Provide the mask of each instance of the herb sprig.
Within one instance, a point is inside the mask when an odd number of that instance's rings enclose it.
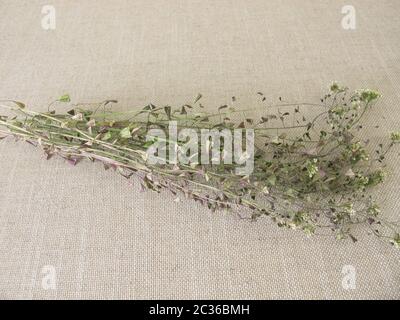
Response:
[[[317,103],[283,103],[273,106],[279,110],[271,113],[272,106],[263,110],[262,115],[256,118],[244,118],[240,122],[232,119],[254,109],[236,110],[230,105],[219,106],[215,112],[206,112],[200,102],[202,95],[198,95],[193,104],[177,107],[148,105],[141,109],[130,112],[107,111],[106,107],[117,101],[108,100],[96,105],[77,105],[66,114],[61,114],[49,109],[54,106],[54,101],[45,113],[28,110],[23,103],[15,101],[3,101],[1,106],[12,110],[17,116],[0,116],[0,140],[9,135],[44,149],[47,160],[57,154],[74,165],[83,159],[102,162],[106,170],[112,168],[128,179],[138,178],[143,189],[148,189],[158,192],[164,189],[169,190],[177,200],[184,198],[192,199],[214,211],[220,209],[236,211],[243,219],[255,220],[266,215],[280,227],[303,230],[307,235],[331,231],[338,239],[349,238],[355,241],[354,229],[361,224],[370,233],[400,248],[400,229],[397,223],[387,221],[369,190],[382,182],[385,176],[384,163],[387,154],[400,140],[400,132],[392,132],[386,144],[379,144],[378,149],[372,154],[368,144],[356,136],[362,128],[361,122],[366,113],[372,109],[381,94],[371,89],[352,91],[334,82],[327,94]],[[253,174],[244,176],[234,174],[232,165],[171,164],[151,165],[147,162],[147,149],[153,142],[146,140],[146,134],[151,127],[165,129],[171,120],[177,121],[179,128],[192,128],[196,130],[217,128],[221,129],[252,128],[256,134],[256,149]],[[318,111],[312,119],[308,120],[301,109],[311,107]],[[70,103],[69,95],[63,95],[57,102]],[[265,96],[260,92],[262,101],[266,100]]]

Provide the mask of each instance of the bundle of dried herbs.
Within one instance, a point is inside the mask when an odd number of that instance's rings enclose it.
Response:
[[[306,103],[294,104],[281,101],[273,106],[264,107],[257,118],[246,117],[245,112],[254,110],[236,110],[230,105],[219,106],[215,112],[206,112],[201,103],[201,94],[196,98],[193,104],[177,107],[148,105],[132,112],[117,112],[107,110],[115,101],[107,101],[94,105],[73,105],[73,109],[63,115],[53,111],[54,103],[44,112],[37,112],[27,109],[23,103],[15,101],[3,101],[3,105],[18,115],[0,117],[0,138],[11,136],[43,148],[48,160],[56,154],[74,165],[83,159],[102,162],[106,169],[112,168],[127,178],[138,178],[143,189],[150,189],[159,192],[164,189],[169,190],[177,200],[183,197],[199,202],[212,210],[222,209],[236,211],[241,218],[253,220],[263,216],[269,216],[278,226],[302,230],[308,234],[331,232],[339,239],[350,238],[355,241],[354,229],[361,227],[400,248],[399,224],[385,220],[369,190],[382,182],[385,176],[385,156],[400,140],[400,132],[392,133],[386,144],[378,144],[377,149],[371,151],[368,142],[357,137],[358,132],[362,129],[361,120],[380,97],[378,92],[371,90],[353,91],[334,83],[327,94],[317,103]],[[256,139],[254,162],[254,171],[248,175],[234,174],[234,165],[226,164],[175,163],[149,164],[147,150],[155,141],[148,138],[147,133],[151,128],[167,129],[169,121],[176,121],[178,128],[233,130],[237,128],[250,128],[254,130]],[[317,113],[309,120],[303,111],[312,108]],[[70,102],[69,95],[64,95],[57,102]],[[174,142],[179,150],[183,141]],[[259,92],[262,102],[267,99]]]

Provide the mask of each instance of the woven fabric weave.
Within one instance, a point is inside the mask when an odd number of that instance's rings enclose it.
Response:
[[[256,91],[262,91],[274,102],[280,95],[291,101],[318,100],[333,79],[354,88],[367,87],[379,89],[384,95],[366,122],[370,137],[378,140],[392,130],[400,130],[400,2],[396,0],[352,0],[357,19],[355,30],[346,30],[341,27],[343,1],[281,0],[224,0],[96,1],[84,0],[77,2],[57,0],[51,2],[56,10],[56,30],[43,30],[41,9],[48,2],[39,0],[1,0],[0,5],[0,97],[23,101],[36,110],[45,110],[48,102],[67,92],[75,102],[96,102],[111,98],[119,100],[118,108],[127,109],[147,103],[179,105],[192,102],[199,91],[204,95],[203,104],[209,107],[224,104],[235,94],[239,105],[248,107],[256,103]],[[212,213],[190,201],[175,202],[169,194],[141,193],[138,187],[111,171],[104,171],[100,165],[84,162],[74,167],[59,159],[45,160],[41,152],[29,145],[8,140],[0,142],[0,298],[5,299],[91,299],[200,299],[300,299],[362,299],[400,299],[400,252],[372,236],[362,235],[357,243],[339,242],[332,237],[307,237],[300,232],[279,229],[267,219],[252,223],[241,220],[234,214],[221,212]],[[390,175],[385,185],[375,192],[386,216],[399,220],[399,157],[395,154],[390,159]],[[356,270],[356,288],[349,291],[343,288],[343,268],[348,264]],[[45,290],[42,285],[47,266],[53,266],[56,273],[56,289]]]

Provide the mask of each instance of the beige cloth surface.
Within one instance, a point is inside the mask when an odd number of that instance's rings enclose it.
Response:
[[[370,87],[379,89],[384,95],[370,121],[370,129],[377,122],[383,129],[369,132],[371,136],[379,138],[392,129],[400,129],[400,2],[396,0],[367,1],[255,0],[184,1],[172,0],[143,1],[135,0],[98,1],[90,0],[74,1],[0,0],[0,98],[12,98],[27,102],[33,109],[44,110],[47,103],[66,92],[77,102],[95,102],[110,98],[119,99],[121,108],[143,105],[148,102],[178,105],[191,102],[198,92],[203,93],[205,105],[221,105],[235,95],[242,105],[252,105],[256,91],[262,91],[272,100],[280,96],[297,101],[318,99],[332,80],[337,80],[353,88]],[[111,171],[103,171],[101,166],[85,162],[74,168],[58,158],[47,162],[40,151],[29,145],[8,140],[0,143],[0,298],[21,299],[109,298],[134,299],[157,298],[185,299],[204,298],[215,299],[324,298],[341,299],[377,298],[400,299],[400,253],[372,236],[362,235],[358,243],[339,242],[330,237],[306,237],[300,232],[281,230],[267,220],[251,223],[239,220],[235,215],[221,212],[213,213],[191,202],[175,202],[169,194],[140,193],[139,188]],[[389,169],[393,171],[385,186],[375,192],[389,218],[399,219],[399,158],[393,155]],[[41,7],[51,3],[56,9],[56,31],[46,31],[41,28]],[[341,26],[341,7],[350,3],[356,8],[357,30],[344,30]],[[344,265],[352,265],[356,271],[356,289],[347,291],[342,286]],[[44,266],[53,266],[56,273],[56,289],[44,290],[42,285]]]

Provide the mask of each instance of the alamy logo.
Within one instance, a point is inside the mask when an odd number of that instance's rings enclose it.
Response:
[[[350,265],[344,265],[342,269],[342,274],[344,275],[342,279],[342,285],[343,289],[348,290],[352,290],[356,289],[356,270],[354,266]]]
[[[41,12],[43,15],[42,19],[41,20],[41,25],[44,30],[55,30],[56,28],[56,10],[54,6],[50,5],[45,5],[44,7],[43,5]]]
[[[41,283],[43,289],[46,290],[56,290],[56,283],[57,279],[56,270],[54,266],[50,265],[47,265],[42,268],[41,272],[43,275]]]
[[[249,175],[253,172],[254,166],[254,129],[236,129],[232,130],[202,129],[198,130],[191,128],[184,128],[178,131],[177,121],[169,121],[168,133],[161,129],[150,129],[147,134],[146,138],[148,145],[146,154],[148,164],[184,164],[194,166],[198,164],[210,164],[217,165],[222,163],[225,165],[236,165],[234,172],[238,175]]]
[[[345,15],[344,16],[342,19],[341,24],[343,29],[348,30],[355,30],[356,28],[356,11],[353,5],[346,5],[342,7],[341,13]]]

